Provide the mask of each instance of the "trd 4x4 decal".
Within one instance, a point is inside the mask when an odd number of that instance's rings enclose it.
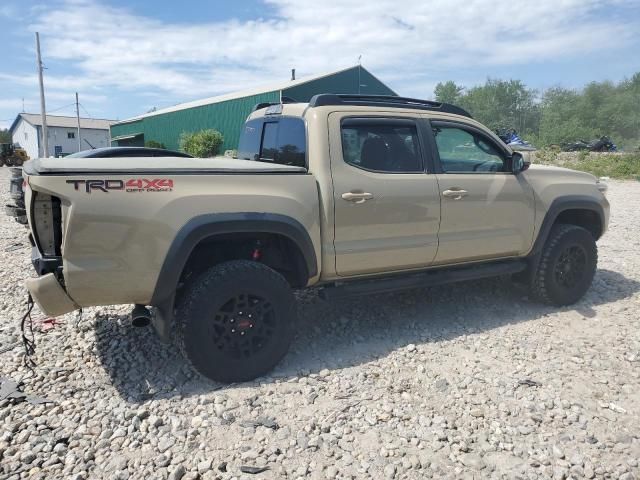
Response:
[[[78,190],[82,189],[89,193],[93,191],[100,191],[106,193],[110,191],[143,192],[165,192],[172,191],[174,183],[172,179],[161,178],[156,179],[136,178],[138,179],[119,180],[121,179],[91,180],[67,180],[66,183],[74,185],[74,190]]]

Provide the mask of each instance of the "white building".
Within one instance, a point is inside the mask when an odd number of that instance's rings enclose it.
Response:
[[[10,128],[13,143],[18,145],[25,149],[30,158],[57,156],[63,156],[79,151],[77,124],[77,117],[47,115],[48,151],[45,156],[43,151],[41,114],[20,113],[16,118]],[[110,146],[110,125],[116,121],[102,119],[80,118],[82,150]]]

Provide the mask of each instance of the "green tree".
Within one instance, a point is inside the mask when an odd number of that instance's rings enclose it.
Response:
[[[7,129],[0,129],[0,143],[12,143],[12,139],[10,131]]]
[[[443,83],[441,82],[437,84],[434,90],[435,97],[436,101],[441,102],[454,104],[458,104],[463,93],[464,87],[458,85],[454,82],[450,80]]]
[[[183,132],[180,137],[180,149],[185,152],[195,157],[203,158],[217,156],[224,141],[224,137],[219,131],[211,129],[195,132]]]
[[[162,143],[155,140],[146,140],[144,144],[145,147],[149,148],[166,149],[166,146]]]
[[[537,91],[526,87],[520,80],[505,80],[488,79],[484,85],[471,88],[461,97],[459,105],[466,109],[479,121],[483,123],[493,130],[504,127],[516,129],[519,133],[528,136],[535,135],[538,130],[540,115],[537,99]]]

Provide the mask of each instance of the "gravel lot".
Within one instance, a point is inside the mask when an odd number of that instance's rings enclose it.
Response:
[[[593,478],[640,479],[640,182],[610,182],[612,217],[610,230],[600,242],[600,266],[588,296],[571,308],[556,309],[532,303],[505,279],[487,280],[398,294],[326,302],[307,292],[301,298],[299,335],[290,354],[271,376],[246,384],[222,386],[193,375],[175,348],[159,344],[150,329],[134,329],[126,319],[130,307],[96,308],[63,317],[60,325],[41,333],[43,316],[34,310],[37,347],[35,376],[22,365],[22,344],[0,355],[0,376],[23,380],[26,393],[50,398],[56,403],[43,405],[0,401],[0,478],[219,479],[242,478],[470,478]],[[0,214],[0,352],[19,341],[19,321],[25,310],[24,278],[33,274],[25,228]],[[1,204],[5,204],[8,168],[0,169]],[[242,473],[242,467],[269,467],[264,473]]]

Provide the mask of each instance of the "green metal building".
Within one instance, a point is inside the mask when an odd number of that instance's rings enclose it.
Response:
[[[221,150],[236,149],[243,124],[255,105],[262,102],[277,102],[286,97],[301,102],[307,102],[316,94],[324,93],[397,95],[396,93],[361,66],[356,66],[347,69],[306,78],[296,79],[278,85],[214,97],[173,106],[125,120],[111,125],[111,142],[113,146],[143,146],[146,141],[154,140],[163,144],[169,149],[177,150],[179,146],[179,138],[182,132],[193,132],[206,129],[215,129],[221,132],[225,140]]]

